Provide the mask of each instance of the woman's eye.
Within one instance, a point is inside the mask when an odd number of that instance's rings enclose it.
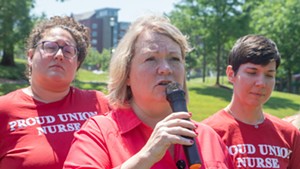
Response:
[[[53,46],[44,46],[44,49],[50,51],[56,51],[57,47]]]
[[[170,60],[175,61],[181,61],[181,58],[175,56],[170,58],[172,59]]]
[[[257,73],[255,72],[246,72],[251,75],[255,75]]]
[[[70,50],[64,50],[64,52],[69,53],[69,54],[72,53]]]
[[[147,57],[145,61],[153,61],[154,59],[154,57],[148,57],[148,59]]]
[[[173,57],[172,60],[176,61],[180,61],[181,60],[177,57]]]

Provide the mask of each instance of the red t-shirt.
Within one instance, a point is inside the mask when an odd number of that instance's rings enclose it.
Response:
[[[202,122],[209,125],[221,136],[221,137],[227,146],[229,153],[233,159],[234,164],[236,169],[240,168],[247,169],[253,168],[292,169],[300,169],[300,132],[292,125],[274,116],[265,113],[265,119],[263,123],[256,126],[243,123],[237,120],[224,110],[222,110]]]
[[[101,92],[92,90],[82,90],[71,87],[69,94],[64,98],[62,100],[47,104],[36,100],[26,94],[20,89],[0,97],[0,169],[61,169],[69,149],[75,131],[79,129],[86,119],[97,114],[101,114],[109,111],[108,103]]]
[[[81,168],[98,168],[105,169],[120,168],[123,163],[139,151],[146,143],[153,131],[153,129],[145,125],[135,114],[132,109],[119,109],[114,111],[113,111],[106,116],[95,116],[88,120],[79,131],[74,134],[75,138],[65,163],[64,166],[65,169]],[[198,132],[197,142],[200,154],[203,164],[201,169],[209,168],[224,169],[232,169],[232,162],[227,152],[226,147],[218,135],[209,127],[202,124],[198,124],[197,132]],[[187,165],[187,162],[182,145],[175,145],[174,152],[175,160],[168,151],[161,160],[151,167],[153,169],[177,169],[176,164],[177,160],[184,160]]]

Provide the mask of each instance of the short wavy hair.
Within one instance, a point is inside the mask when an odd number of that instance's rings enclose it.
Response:
[[[67,16],[55,16],[48,19],[43,20],[39,22],[38,22],[32,30],[28,38],[27,37],[26,45],[27,51],[30,49],[34,49],[36,48],[36,44],[45,36],[45,33],[53,28],[59,27],[67,31],[71,34],[75,41],[78,52],[78,60],[80,63],[76,70],[78,70],[86,57],[88,49],[90,46],[90,29],[82,24],[78,23],[74,18]],[[27,64],[26,76],[30,79],[31,72],[31,68]]]
[[[120,42],[113,55],[110,62],[109,73],[108,89],[108,93],[107,97],[111,105],[115,107],[127,107],[132,97],[131,89],[127,85],[126,81],[129,75],[132,58],[134,57],[135,48],[135,44],[138,38],[143,32],[148,31],[161,34],[166,36],[170,38],[180,46],[183,60],[185,60],[186,54],[188,52],[191,50],[188,43],[187,38],[178,28],[171,24],[170,20],[166,16],[154,15],[139,17],[135,22],[132,23],[127,32],[124,36]],[[183,87],[186,93],[186,97],[188,98],[188,93],[185,79]]]

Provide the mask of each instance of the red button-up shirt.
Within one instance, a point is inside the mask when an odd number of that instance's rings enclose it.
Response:
[[[75,135],[75,139],[71,148],[64,166],[65,169],[76,168],[98,168],[105,169],[120,168],[123,163],[139,151],[146,143],[152,133],[153,129],[143,123],[135,114],[132,109],[119,109],[114,111],[113,111],[106,116],[95,116],[88,120],[82,128]],[[197,141],[199,154],[203,163],[201,169],[210,168],[223,169],[232,168],[232,163],[228,154],[225,146],[218,135],[209,127],[200,123],[196,130],[198,133]],[[175,145],[174,154],[174,159],[168,151],[162,159],[151,167],[153,169],[177,169],[176,164],[177,160],[184,160],[187,164],[187,162],[182,145]]]

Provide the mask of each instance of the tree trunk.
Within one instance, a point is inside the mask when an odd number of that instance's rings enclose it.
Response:
[[[219,86],[220,86],[220,60],[221,50],[221,46],[222,45],[218,44],[217,49],[217,60],[216,67],[217,71],[216,80],[216,85]]]
[[[288,68],[287,73],[288,74],[287,81],[287,88],[289,93],[293,93],[292,86],[292,72],[290,68]]]
[[[3,56],[1,61],[1,65],[8,66],[15,66],[14,57],[14,46],[10,43],[6,44],[5,44],[3,52]]]
[[[202,72],[203,76],[202,79],[203,83],[205,83],[206,73],[206,53],[204,49],[203,58],[203,74]]]

